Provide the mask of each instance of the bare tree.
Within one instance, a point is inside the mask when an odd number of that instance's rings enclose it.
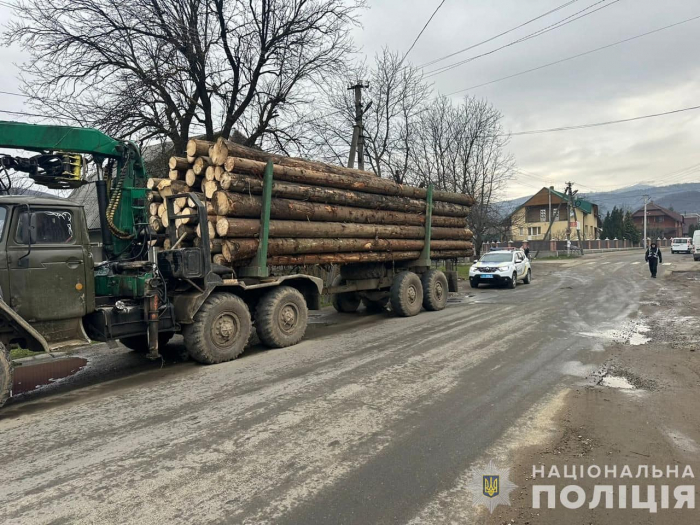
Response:
[[[438,97],[422,115],[418,137],[418,144],[414,147],[411,165],[411,182],[432,183],[442,189],[471,195],[475,200],[469,219],[469,225],[474,234],[475,250],[478,255],[486,233],[503,221],[495,206],[498,196],[512,176],[514,161],[512,156],[505,150],[508,140],[501,123],[502,115],[487,101],[468,96],[456,107],[445,97]]]
[[[369,87],[365,92],[364,134],[366,159],[370,169],[380,176],[390,178],[399,183],[404,183],[409,168],[411,151],[416,141],[415,135],[422,112],[429,101],[430,89],[423,79],[420,70],[409,65],[402,64],[401,55],[386,48],[375,56],[372,67],[362,64],[345,73],[344,77],[335,81],[326,93],[327,105],[318,109],[322,116],[309,122],[320,140],[316,143],[321,157],[338,162],[346,162],[350,145],[355,116],[355,105],[353,92],[348,90],[348,86],[364,80],[369,81]]]
[[[142,139],[167,137],[180,152],[191,135],[202,134],[210,140],[219,134],[228,138],[236,127],[246,136],[248,146],[269,140],[281,148],[298,140],[292,127],[303,106],[309,103],[308,89],[342,67],[353,48],[350,31],[365,0],[18,0],[15,21],[11,23],[6,36],[29,53],[30,59],[23,67],[24,89],[38,109],[63,121],[98,127],[116,136]]]

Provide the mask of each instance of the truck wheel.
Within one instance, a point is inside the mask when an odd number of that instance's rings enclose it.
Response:
[[[344,293],[333,294],[332,299],[333,306],[339,313],[351,313],[356,312],[360,305],[361,299],[357,292],[342,292]],[[340,275],[333,280],[332,286],[339,286],[345,284],[345,280]]]
[[[239,356],[243,352],[250,336],[252,324],[248,307],[242,299],[235,295],[228,293],[215,293],[210,295],[195,315],[193,323],[184,327],[183,332],[186,347],[193,360],[206,364],[214,364],[232,360]]]
[[[148,340],[147,335],[143,335],[126,337],[118,340],[126,347],[138,353],[142,353],[144,354],[148,352]],[[159,332],[159,350],[164,348],[175,334],[172,332]]]
[[[458,271],[446,271],[445,274],[447,278],[448,286],[448,292],[459,292],[458,275]]]
[[[366,310],[371,313],[380,313],[386,310],[386,308],[389,302],[389,298],[388,296],[380,300],[371,300],[366,298],[362,298],[362,302],[365,306]]]
[[[298,343],[304,336],[308,321],[308,309],[303,295],[297,290],[289,286],[280,286],[268,292],[258,303],[255,317],[256,329],[259,339],[268,346],[274,348],[281,348],[291,346]]]
[[[10,396],[13,382],[13,369],[9,355],[4,345],[0,342],[0,407],[2,407]]]
[[[421,278],[423,290],[423,299],[422,303],[424,308],[429,311],[437,311],[445,309],[448,297],[448,283],[447,278],[443,272],[435,269],[431,269],[424,273]]]
[[[408,317],[416,315],[420,312],[423,300],[423,289],[421,281],[417,274],[409,271],[405,271],[396,275],[392,283],[390,300],[393,312],[401,316]]]

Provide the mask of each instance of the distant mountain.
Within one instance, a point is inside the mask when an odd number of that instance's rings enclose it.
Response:
[[[579,192],[580,196],[598,205],[602,216],[615,207],[636,211],[643,206],[643,195],[648,195],[650,200],[666,208],[670,208],[679,213],[700,213],[700,183],[686,183],[664,186],[654,186],[639,184],[607,192]],[[498,206],[505,213],[509,213],[529,199],[529,196],[500,202]]]

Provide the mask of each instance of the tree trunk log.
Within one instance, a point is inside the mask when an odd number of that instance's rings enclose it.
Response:
[[[347,222],[374,224],[421,225],[426,221],[424,215],[390,211],[379,211],[341,206],[319,204],[286,199],[271,199],[271,218],[276,219]],[[259,217],[261,212],[261,197],[221,191],[217,191],[212,198],[212,204],[217,215],[240,217]],[[434,216],[431,223],[437,226],[464,228],[466,222],[464,218]]]
[[[427,195],[427,189],[397,184],[389,180],[370,176],[363,177],[334,174],[304,168],[292,167],[281,165],[273,165],[274,178],[282,181],[353,190],[386,195],[425,199]],[[228,172],[232,172],[234,165],[237,172],[250,173],[259,177],[263,176],[266,165],[265,163],[247,159],[236,157],[231,159],[232,167],[226,166]],[[433,193],[433,201],[441,201],[470,206],[474,203],[471,196],[444,191],[436,190]]]
[[[276,164],[293,167],[303,168],[348,176],[376,177],[375,173],[325,163],[298,158],[283,156],[265,152],[257,149],[251,148],[220,138],[217,142],[211,145],[209,152],[212,162],[218,165],[224,165],[228,157],[239,157],[254,160],[265,163],[270,159]],[[188,152],[191,147],[188,141]]]
[[[186,184],[194,189],[200,188],[203,177],[198,176],[193,169],[187,171],[185,179]]]
[[[425,234],[424,226],[398,226],[329,222],[319,222],[280,220],[270,220],[270,237],[283,238],[311,237],[326,238],[348,238],[423,239]],[[218,216],[216,223],[217,235],[221,237],[258,237],[261,222],[257,219],[233,218]],[[472,232],[464,228],[450,228],[432,227],[431,239],[445,239],[472,240]]]
[[[185,170],[171,169],[168,173],[168,178],[171,180],[185,180]]]
[[[151,203],[154,202],[159,203],[163,201],[163,200],[160,194],[156,191],[148,191],[146,195],[147,202]]]
[[[405,251],[401,252],[389,252],[383,253],[379,252],[355,253],[321,254],[274,256],[268,258],[268,264],[274,266],[301,265],[330,264],[343,264],[367,262],[387,262],[403,260],[412,260],[417,259],[420,255],[420,251]],[[473,256],[473,250],[463,250],[461,251],[431,251],[431,258],[435,260],[468,257]]]
[[[154,215],[149,217],[148,222],[149,220],[149,225],[152,230],[157,233],[161,232],[165,229],[164,228],[163,224],[160,219],[157,215]]]
[[[204,181],[202,184],[202,190],[204,194],[206,199],[213,199],[214,193],[220,190],[220,186],[219,182],[215,181]]]
[[[384,239],[271,239],[268,243],[268,256],[303,254],[311,254],[353,252],[363,252],[367,251],[384,252],[390,257],[391,252],[399,251],[422,250],[424,244],[422,240]],[[231,262],[249,259],[254,256],[258,249],[259,240],[255,239],[225,239],[222,245],[222,252],[226,260]],[[435,241],[435,250],[457,250],[461,251],[472,249],[472,243],[468,241]]]
[[[172,170],[186,170],[190,168],[190,164],[186,158],[178,157],[174,156],[169,158],[169,168]]]
[[[425,201],[404,197],[383,195],[324,187],[274,181],[272,191],[273,197],[277,197],[331,204],[336,204],[378,210],[398,211],[410,213],[424,213],[426,208]],[[263,184],[261,179],[250,176],[225,172],[220,183],[223,190],[247,194],[251,193],[257,195],[262,194]],[[433,215],[464,217],[468,215],[470,208],[466,206],[443,202],[434,202]]]
[[[195,160],[192,168],[195,174],[200,176],[204,176],[206,169],[211,165],[211,161],[208,157],[204,156],[200,156]]]
[[[186,146],[186,155],[192,157],[207,156],[210,148],[214,143],[205,140],[195,139],[190,139]]]

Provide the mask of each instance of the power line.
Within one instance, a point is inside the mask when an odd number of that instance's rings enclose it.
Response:
[[[500,37],[512,32],[525,26],[550,14],[562,9],[574,3],[579,0],[571,0],[557,7],[508,30],[482,41],[460,50],[417,66],[419,68],[423,68],[429,66],[447,59],[492,41]]]
[[[520,72],[466,88],[455,91],[446,95],[449,96],[499,82],[539,70],[587,55],[603,50],[634,40],[680,25],[699,19],[700,15],[672,24],[668,25],[648,32],[625,39],[559,60]]]
[[[657,117],[662,116],[700,109],[700,105],[659,113],[646,115],[625,119],[594,123],[545,129],[523,131],[506,134],[499,136],[515,136],[539,134],[546,133],[572,130],[590,128],[622,123]]]
[[[408,55],[414,47],[430,23],[434,17],[440,9],[446,0],[442,0],[438,7],[434,11],[417,36],[410,47],[404,55],[400,63],[399,64],[399,68],[403,62]]]
[[[10,92],[6,91],[0,91],[0,94],[2,94],[20,97],[27,98],[29,98],[29,96],[21,93]],[[0,5],[2,5],[1,2]]]
[[[591,14],[611,6],[621,0],[614,0],[610,3],[602,6],[592,11],[585,13],[588,9],[607,0],[600,0],[585,9],[574,14],[554,24],[518,39],[495,49],[436,69],[426,73],[425,78],[432,77],[458,67],[464,64],[494,53],[517,44],[542,35],[554,30],[565,26]],[[581,14],[574,19],[566,20],[578,14]]]
[[[11,114],[25,116],[37,117],[46,118],[51,118],[50,116],[44,115],[31,113],[18,111],[2,110],[0,110],[0,113]]]

